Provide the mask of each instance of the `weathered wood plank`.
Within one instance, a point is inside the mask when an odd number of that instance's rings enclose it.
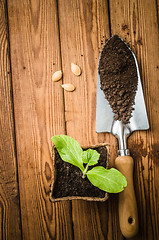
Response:
[[[9,23],[11,50],[11,57],[13,77],[13,92],[14,98],[15,120],[17,148],[17,158],[19,170],[19,183],[22,223],[23,239],[72,239],[72,221],[70,211],[70,203],[66,202],[53,204],[49,201],[49,193],[52,174],[52,160],[51,155],[52,151],[51,136],[55,134],[64,134],[65,130],[63,93],[59,83],[52,83],[51,78],[54,71],[61,69],[58,25],[56,1],[39,1],[35,0],[31,1],[8,0]]]
[[[13,110],[13,105],[11,79],[11,75],[9,49],[8,33],[7,14],[6,1],[2,0],[0,3],[0,59],[0,129],[1,133],[0,138],[0,239],[21,239],[21,229],[20,214],[19,195],[18,191],[17,170],[16,162],[15,143],[14,129]]]
[[[159,143],[158,139],[159,133],[158,123],[159,105],[159,99],[158,95],[159,89],[159,80],[158,76],[159,66],[159,44],[158,33],[157,10],[156,1],[143,0],[125,1],[116,1],[110,0],[110,8],[111,30],[112,34],[117,34],[130,43],[130,45],[136,54],[139,63],[140,71],[142,76],[143,88],[150,126],[150,130],[146,132],[138,132],[133,134],[129,140],[129,147],[135,161],[134,178],[139,214],[140,230],[138,235],[135,239],[159,239],[159,232],[158,228],[159,224],[158,214],[159,210],[159,167],[158,163],[159,153]]]
[[[8,31],[7,16],[6,1],[1,1],[0,6],[0,14],[1,18],[0,27],[0,86],[0,126],[1,130],[0,151],[0,239],[21,239],[21,227],[20,214],[19,195],[18,191],[17,170],[16,162],[15,143],[14,129],[12,93],[10,61],[9,50]]]
[[[65,114],[67,134],[73,137],[82,145],[90,145],[105,142],[111,142],[111,165],[112,165],[116,155],[116,140],[109,134],[96,134],[95,129],[96,107],[97,68],[99,55],[106,38],[109,38],[110,34],[109,29],[108,8],[107,1],[64,1],[60,0],[58,3],[59,17],[62,63],[64,74],[64,83],[71,83],[76,86],[76,90],[73,92],[65,92]],[[78,201],[72,201],[72,208],[74,231],[74,235],[75,239],[113,239],[114,232],[118,232],[119,228],[117,216],[117,199],[115,198],[105,203],[94,203]],[[80,77],[74,76],[71,70],[71,62],[79,65],[82,69],[82,74]]]

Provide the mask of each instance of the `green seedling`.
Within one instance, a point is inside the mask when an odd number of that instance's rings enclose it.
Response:
[[[117,193],[123,191],[126,186],[127,186],[127,182],[126,179],[121,172],[114,168],[112,168],[108,170],[105,168],[101,166],[96,166],[89,170],[89,166],[92,166],[98,163],[98,162],[100,155],[96,150],[90,149],[84,151],[76,140],[66,135],[56,135],[51,138],[62,160],[69,163],[73,164],[81,170],[83,174],[82,176],[83,178],[87,177],[88,179],[93,185],[106,192],[113,193]]]

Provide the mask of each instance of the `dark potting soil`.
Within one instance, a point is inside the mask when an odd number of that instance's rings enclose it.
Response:
[[[137,88],[137,73],[135,61],[133,56],[130,50],[126,44],[115,34],[105,45],[102,51],[100,60],[99,65],[99,71],[101,83],[101,88],[104,92],[105,96],[109,103],[114,113],[114,119],[123,121],[123,123],[128,124],[131,117],[131,114],[134,109],[133,108],[134,101]]]
[[[56,148],[55,149],[55,164],[56,178],[52,195],[53,198],[58,198],[71,196],[90,197],[95,197],[104,198],[105,196],[105,192],[96,187],[91,184],[87,178],[87,177],[83,179],[81,170],[77,167],[69,163],[63,161],[60,156]],[[91,166],[88,170],[92,169],[93,167],[97,165],[105,167],[107,166],[107,150],[105,146],[99,146],[101,147],[92,148],[94,149],[101,154],[98,163],[98,164]]]

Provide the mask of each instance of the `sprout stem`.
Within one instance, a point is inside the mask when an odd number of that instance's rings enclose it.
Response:
[[[87,171],[89,166],[89,164],[88,162],[83,172],[82,178],[85,178],[86,176]]]

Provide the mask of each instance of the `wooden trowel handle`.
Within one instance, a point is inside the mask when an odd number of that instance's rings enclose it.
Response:
[[[122,233],[126,238],[130,238],[136,235],[138,231],[138,216],[137,207],[134,189],[133,182],[133,158],[130,156],[121,156],[116,158],[115,163],[117,169],[126,177],[127,181],[127,186],[124,190],[124,191],[119,194],[119,218],[120,228]]]

